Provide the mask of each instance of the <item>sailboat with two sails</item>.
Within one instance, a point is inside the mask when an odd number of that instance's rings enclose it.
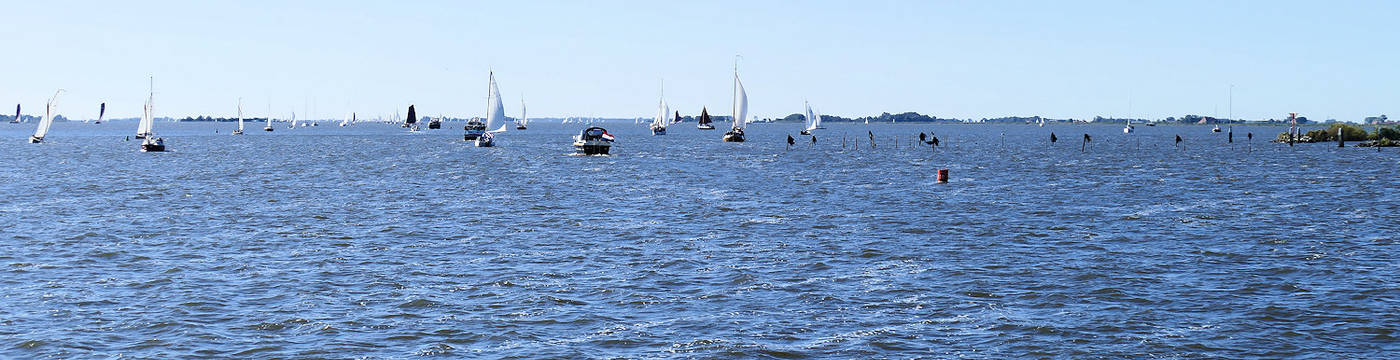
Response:
[[[496,134],[505,132],[507,128],[505,121],[504,109],[499,90],[494,79],[494,72],[489,72],[488,89],[487,112],[485,120],[484,128],[496,128],[496,129],[483,132],[474,142],[475,147],[493,147],[496,143]]]
[[[57,105],[56,101],[59,94],[65,90],[59,89],[46,105],[46,111],[44,116],[39,123],[35,133],[29,139],[29,143],[42,143],[50,129],[56,114]],[[18,111],[16,116],[18,119]]]
[[[820,115],[811,108],[810,104],[804,101],[806,116],[804,124],[805,124],[804,129],[799,133],[802,135],[811,135],[814,130],[820,129],[821,120]]]
[[[144,139],[140,147],[140,152],[163,152],[167,149],[164,144],[163,138],[156,137],[153,132],[154,117],[153,114],[153,78],[152,76],[150,90],[148,100],[144,105],[142,117],[138,124],[138,138]]]
[[[747,113],[748,101],[746,93],[740,80],[737,71],[737,60],[736,62],[734,76],[734,90],[732,100],[732,125],[730,130],[725,133],[722,139],[725,142],[745,142],[745,137],[744,129],[747,123],[746,119]]]
[[[667,118],[669,114],[669,108],[664,99],[664,87],[663,87],[659,101],[658,112],[650,125],[650,129],[654,135],[666,135],[666,128],[669,122]]]
[[[697,124],[697,129],[704,130],[714,130],[715,128],[713,124],[710,116],[708,115],[707,108],[702,107],[702,111],[698,119]]]

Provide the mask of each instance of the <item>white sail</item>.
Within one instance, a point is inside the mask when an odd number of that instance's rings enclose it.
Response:
[[[151,135],[154,121],[153,116],[153,78],[152,76],[150,90],[147,101],[144,105],[142,118],[138,124],[138,130],[137,135],[140,137],[146,137]]]
[[[651,126],[655,128],[664,128],[668,123],[669,108],[664,99],[660,99],[658,107],[658,112],[653,121]]]
[[[272,129],[272,123],[271,110],[270,103],[269,101],[268,110],[266,116],[266,128],[270,129],[271,127]]]
[[[346,126],[350,124],[353,114],[354,113],[350,114],[346,114],[348,115],[339,123],[339,126]]]
[[[522,108],[521,119],[517,122],[521,126],[527,126],[528,120],[528,118],[526,112],[526,106],[522,96],[521,104]]]
[[[808,131],[815,130],[817,126],[815,114],[809,104],[804,101],[805,109],[805,126],[804,130]]]
[[[813,126],[815,128],[820,128],[821,126],[821,116],[819,112],[815,110],[812,111],[814,117]]]
[[[291,128],[295,128],[297,126],[296,115],[294,111],[292,111],[291,114],[291,122],[290,126]]]
[[[43,139],[47,134],[54,120],[54,116],[56,115],[57,103],[56,101],[58,96],[63,90],[58,90],[47,104],[45,114],[38,125],[34,138]]]
[[[735,76],[735,90],[733,98],[733,129],[743,129],[747,123],[747,116],[748,98],[736,71]]]
[[[237,111],[238,131],[241,132],[244,130],[244,123],[242,114],[241,101],[241,97],[239,100]]]
[[[505,121],[504,110],[498,87],[494,79],[494,73],[491,73],[489,79],[489,90],[488,105],[486,117],[486,128],[491,129],[495,128],[497,129],[490,132],[501,132],[505,131]]]

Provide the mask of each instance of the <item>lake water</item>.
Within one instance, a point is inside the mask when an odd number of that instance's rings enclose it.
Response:
[[[1139,126],[1136,134],[1122,135],[1119,126],[877,125],[836,124],[786,150],[785,135],[796,135],[798,124],[754,124],[747,144],[721,143],[721,133],[682,124],[660,137],[633,123],[606,125],[619,138],[610,157],[569,156],[578,125],[540,124],[501,135],[498,148],[475,148],[461,139],[461,122],[413,135],[388,125],[323,126],[266,133],[255,123],[243,137],[228,136],[231,124],[157,123],[170,153],[138,153],[133,121],[94,125],[58,123],[45,144],[25,144],[35,124],[0,124],[0,249],[0,358],[413,358],[417,357],[554,358],[1384,358],[1400,355],[1400,262],[1396,257],[1400,220],[1400,151],[1309,144],[1292,147],[1267,143],[1282,127],[1235,127],[1235,144],[1201,126]],[[909,146],[920,131],[939,135],[943,148]],[[935,171],[950,168],[951,182],[936,184]],[[1080,152],[1084,132],[1094,139]]]

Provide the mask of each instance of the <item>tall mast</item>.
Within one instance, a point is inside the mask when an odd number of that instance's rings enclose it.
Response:
[[[1233,120],[1233,84],[1229,84],[1228,107],[1228,116],[1230,120]]]
[[[488,118],[490,114],[490,110],[491,84],[494,83],[494,74],[493,69],[489,69],[488,72],[489,76],[488,81],[488,95],[486,99],[486,115]],[[484,122],[490,120],[489,119],[484,119]]]
[[[737,116],[737,86],[738,82],[737,67],[737,62],[741,56],[736,54],[734,62],[734,80],[732,86],[731,107],[732,127],[736,127],[738,119],[733,119],[733,117]]]

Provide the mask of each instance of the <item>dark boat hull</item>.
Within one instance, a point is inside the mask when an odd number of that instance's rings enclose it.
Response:
[[[653,135],[666,135],[667,130],[665,129],[667,128],[651,128]]]
[[[164,144],[142,144],[140,150],[143,152],[162,152],[166,151]]]
[[[430,122],[428,125],[428,129],[439,129],[441,128],[441,124],[440,123],[435,121],[436,122]]]
[[[723,137],[723,142],[744,142],[745,138],[744,131],[736,129],[725,133]]]
[[[30,143],[42,143],[43,140],[44,139],[33,136],[31,136],[28,141]]]
[[[706,124],[700,124],[702,125],[697,125],[697,129],[704,130],[714,130],[715,128],[714,126]]]
[[[608,155],[610,150],[610,144],[605,144],[601,145],[591,144],[577,145],[576,143],[575,148],[576,152],[585,155]]]

